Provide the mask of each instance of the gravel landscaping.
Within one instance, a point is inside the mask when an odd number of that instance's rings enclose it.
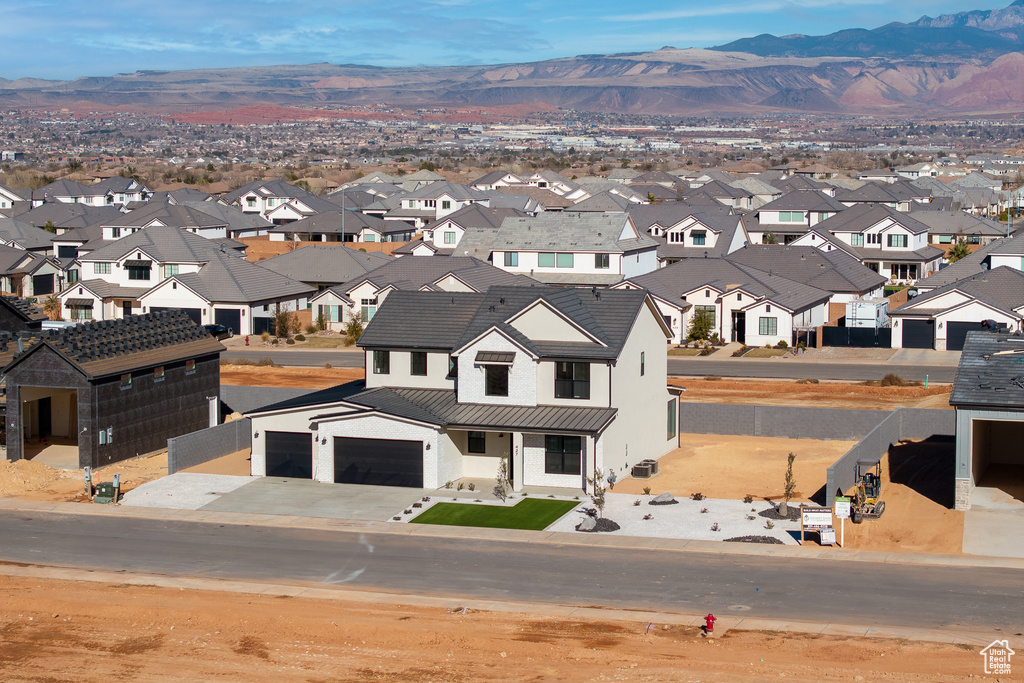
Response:
[[[770,503],[758,501],[748,504],[738,500],[708,499],[694,501],[689,498],[677,498],[678,504],[653,506],[651,496],[608,493],[603,517],[618,523],[620,529],[609,534],[627,536],[722,541],[739,537],[768,537],[788,545],[798,545],[797,541],[788,531],[799,531],[799,521],[774,521],[772,529],[765,529],[768,520],[758,514],[773,508]],[[575,528],[587,514],[581,510],[593,506],[587,498],[573,511],[564,516],[546,529],[548,531],[575,532]],[[718,531],[711,530],[717,523]],[[639,499],[640,506],[633,505]]]

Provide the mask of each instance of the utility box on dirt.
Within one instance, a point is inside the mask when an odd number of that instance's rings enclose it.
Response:
[[[111,482],[101,482],[95,486],[95,494],[93,500],[94,503],[108,504],[115,503],[117,499],[117,487]]]

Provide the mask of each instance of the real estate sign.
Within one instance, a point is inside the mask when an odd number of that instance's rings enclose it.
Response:
[[[842,519],[846,519],[850,518],[851,512],[851,497],[837,496],[835,499],[834,513],[837,518]]]
[[[814,508],[806,507],[801,509],[802,521],[803,528],[808,529],[820,529],[832,527],[832,508]]]

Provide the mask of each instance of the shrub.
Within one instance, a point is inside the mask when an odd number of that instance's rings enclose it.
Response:
[[[261,333],[260,337],[261,341],[265,342],[269,341],[270,337],[270,336],[269,332],[264,331],[266,332]]]
[[[710,530],[716,532],[720,530],[719,523],[715,523],[711,526]]]
[[[748,494],[748,495],[744,496],[743,501],[744,503],[749,504],[753,502],[753,498],[752,496]]]
[[[646,495],[650,495],[651,493],[651,487],[647,486],[643,487],[643,494]]]
[[[900,387],[905,386],[909,383],[898,375],[894,373],[887,373],[880,382],[880,386],[896,386]]]
[[[332,364],[328,362],[329,363],[325,363],[323,367],[326,369],[332,369]]]
[[[692,493],[691,499],[695,501],[702,501],[705,497],[702,493],[698,492],[693,494]]]
[[[783,340],[780,340],[776,346],[777,349],[784,349],[788,348],[788,344]]]
[[[260,359],[255,364],[256,366],[261,367],[275,367],[274,361],[269,358],[265,357]]]
[[[643,520],[649,520],[653,519],[653,515],[651,514],[646,514],[643,518]]]
[[[294,345],[296,342],[296,340],[292,338],[288,338],[287,340],[286,338],[286,344],[290,345]]]
[[[316,333],[319,329],[317,325],[312,324],[305,326],[305,332],[308,334],[312,334]]]
[[[295,335],[294,340],[298,342],[302,342],[306,340],[306,338],[302,333]]]
[[[457,490],[461,491],[464,487],[465,486],[463,481],[462,483],[461,480],[457,485]]]
[[[467,487],[469,491],[475,491],[475,485],[473,482],[469,482]]]
[[[639,499],[635,499],[633,503],[633,506],[639,506],[641,505],[641,501]]]

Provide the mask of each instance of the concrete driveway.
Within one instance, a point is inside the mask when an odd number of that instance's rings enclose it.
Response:
[[[1024,558],[1024,501],[999,488],[978,486],[971,495],[971,509],[965,512],[963,550],[964,554]]]

